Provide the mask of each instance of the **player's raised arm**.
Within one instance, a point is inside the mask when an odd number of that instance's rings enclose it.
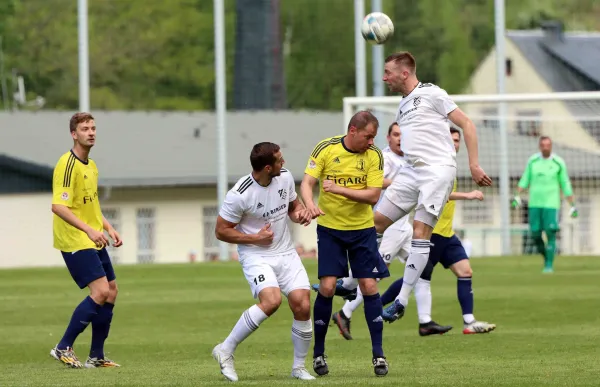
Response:
[[[492,181],[479,164],[478,151],[478,141],[475,126],[471,119],[458,107],[448,114],[448,118],[456,125],[460,127],[463,131],[465,143],[468,151],[469,165],[473,179],[479,186],[492,186]]]

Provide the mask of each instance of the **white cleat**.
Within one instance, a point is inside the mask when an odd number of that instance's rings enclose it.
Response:
[[[482,321],[475,321],[469,324],[464,324],[463,334],[473,334],[488,333],[496,329],[496,326],[497,325]]]
[[[316,378],[309,373],[306,368],[302,367],[300,368],[296,368],[292,370],[291,377],[302,380],[315,380]]]
[[[219,363],[221,372],[228,380],[234,382],[238,381],[238,377],[234,367],[234,359],[233,354],[228,354],[223,351],[220,344],[214,347],[212,354],[213,358]]]

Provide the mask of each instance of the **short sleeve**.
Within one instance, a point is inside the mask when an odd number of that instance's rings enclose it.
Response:
[[[369,150],[369,168],[367,171],[367,186],[369,187],[382,188],[383,184],[384,174],[384,159],[382,153],[379,149],[373,146]]]
[[[290,171],[286,172],[287,177],[289,186],[288,190],[289,194],[289,202],[294,202],[297,198],[297,194],[295,188],[295,182],[293,177],[291,173],[289,172]]]
[[[432,96],[432,100],[433,108],[439,113],[444,116],[447,116],[458,107],[454,102],[449,96],[446,91],[442,89],[438,89]]]
[[[238,224],[241,220],[244,213],[244,209],[242,196],[236,192],[230,190],[227,194],[219,212],[219,216],[229,222]]]
[[[327,153],[328,153],[326,149],[329,142],[329,139],[321,142],[314,148],[309,158],[308,164],[305,169],[305,173],[317,179],[319,179],[324,168],[325,164],[325,160]]]
[[[75,182],[76,173],[74,169],[75,158],[69,157],[68,159],[62,158],[55,167],[53,175],[53,195],[52,204],[63,205],[69,207],[73,206]]]

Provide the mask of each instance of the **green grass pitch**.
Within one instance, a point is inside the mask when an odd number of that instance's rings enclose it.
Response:
[[[460,308],[456,299],[456,281],[451,272],[437,267],[432,283],[434,319],[439,323],[453,325],[454,329],[444,336],[418,337],[415,302],[412,298],[404,319],[384,326],[384,349],[390,364],[389,376],[377,379],[372,372],[369,335],[361,308],[355,312],[352,328],[354,341],[345,341],[334,326],[330,327],[326,344],[330,374],[311,383],[315,385],[357,386],[373,385],[405,386],[597,386],[600,378],[600,259],[593,257],[557,257],[556,274],[543,276],[541,259],[537,257],[509,257],[493,259],[473,259],[475,306],[475,317],[498,324],[497,331],[483,335],[463,335]],[[184,265],[118,266],[117,271],[120,291],[110,336],[107,342],[107,355],[123,365],[120,369],[70,370],[49,357],[49,351],[58,341],[74,308],[87,293],[78,290],[65,269],[0,270],[0,386],[216,386],[227,385],[211,355],[212,346],[224,339],[243,311],[254,303],[238,262]],[[236,352],[236,366],[240,379],[238,385],[266,386],[299,385],[308,383],[289,379],[292,357],[290,330],[292,315],[285,303],[276,314],[262,325]],[[75,344],[76,354],[84,360],[89,349],[91,331],[89,327]],[[316,281],[316,261],[305,260],[311,280]],[[404,268],[396,262],[391,268],[393,277],[401,276]],[[312,346],[306,366],[312,374]],[[334,311],[341,307],[343,301],[335,299]],[[381,283],[383,288],[389,286],[389,279]]]

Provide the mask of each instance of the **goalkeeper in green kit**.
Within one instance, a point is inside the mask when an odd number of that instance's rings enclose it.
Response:
[[[524,190],[529,189],[529,223],[531,234],[536,244],[538,250],[544,257],[545,264],[543,273],[552,273],[556,246],[556,234],[559,230],[559,212],[561,204],[561,190],[571,206],[570,216],[576,218],[578,214],[573,197],[572,188],[565,163],[563,159],[552,153],[552,140],[546,136],[542,136],[539,141],[540,152],[530,157],[524,172],[518,184],[517,192],[512,202],[512,206],[516,208],[521,205],[520,195]],[[542,231],[546,233],[547,246],[542,238]]]

